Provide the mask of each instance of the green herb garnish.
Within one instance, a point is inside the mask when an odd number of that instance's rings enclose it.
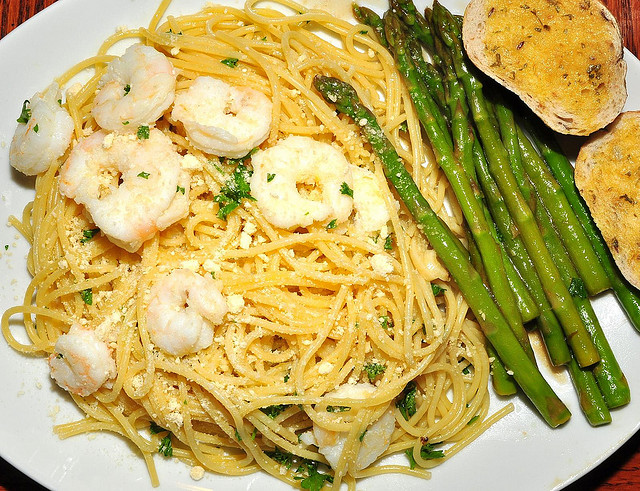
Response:
[[[85,244],[93,238],[96,234],[100,232],[100,228],[94,228],[96,229],[91,229],[83,230],[82,235],[83,233],[83,238],[79,241],[83,244]]]
[[[226,220],[229,214],[239,206],[242,199],[256,200],[250,194],[250,186],[248,182],[252,172],[244,166],[241,162],[234,170],[230,178],[221,189],[220,194],[213,198],[220,206],[217,216],[222,220]]]
[[[176,193],[178,193],[178,192],[184,195],[186,191],[186,189],[185,188],[178,185],[176,189]]]
[[[165,436],[167,437],[162,438],[158,450],[158,452],[162,454],[166,457],[171,457],[173,454],[172,442],[171,441],[170,435]]]
[[[237,65],[239,60],[238,58],[225,58],[227,59],[221,60],[221,63],[231,68],[236,68]]]
[[[337,219],[332,219],[326,226],[326,230],[328,230],[336,228],[337,224]]]
[[[387,366],[377,363],[368,363],[363,368],[367,374],[368,377],[371,382],[379,375],[385,372]]]
[[[415,382],[411,381],[407,385],[401,394],[396,402],[396,407],[399,409],[405,420],[409,420],[417,411],[416,402],[417,388]]]
[[[272,419],[274,419],[281,413],[289,407],[291,405],[285,404],[282,404],[278,405],[272,405],[264,408],[260,408],[260,412],[261,411]]]
[[[267,176],[267,182],[271,182],[275,177],[275,174],[273,173],[268,173]]]
[[[21,123],[26,124],[29,120],[31,116],[31,110],[26,106],[31,103],[30,102],[29,100],[25,100],[23,103],[20,116],[17,120],[18,123]]]
[[[92,288],[88,288],[86,289],[81,291],[80,293],[81,297],[85,304],[90,305],[92,305]]]
[[[148,179],[150,175],[149,173],[142,171],[136,176],[138,177],[145,178],[143,179]]]
[[[436,284],[432,283],[431,286],[434,296],[437,296],[446,291],[446,288],[444,288]]]
[[[346,412],[351,410],[351,407],[345,406],[332,406],[330,405],[326,407],[327,412],[332,412],[330,413],[337,412]]]
[[[162,432],[169,431],[165,429],[156,424],[156,423],[152,421],[151,420],[149,429],[151,434],[157,434]]]
[[[137,130],[137,138],[141,140],[145,139],[149,139],[150,133],[150,131],[149,126],[146,126],[142,125],[144,126],[139,126]]]
[[[390,233],[392,234],[387,235],[384,245],[384,250],[390,251],[393,247],[393,240],[392,235],[394,234]]]
[[[124,90],[125,95],[128,95],[131,89],[131,88],[130,84],[126,84],[128,85],[125,85]]]
[[[342,182],[340,190],[341,194],[346,195],[352,198],[353,198],[353,191],[346,182]]]

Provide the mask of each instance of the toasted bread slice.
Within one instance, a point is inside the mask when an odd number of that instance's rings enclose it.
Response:
[[[626,71],[620,30],[614,17],[598,0],[471,0],[464,13],[463,40],[469,57],[479,69],[519,96],[548,126],[560,133],[586,136],[610,123],[621,112],[627,97],[625,81]]]
[[[622,113],[614,122],[605,129],[594,134],[581,148],[575,164],[575,182],[607,244],[621,272],[630,283],[640,289],[640,146],[637,139],[640,134],[640,111]]]

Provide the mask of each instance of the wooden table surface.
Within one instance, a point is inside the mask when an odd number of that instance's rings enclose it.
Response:
[[[570,491],[597,490],[640,490],[640,434],[639,432],[608,459],[594,470],[567,488]],[[603,0],[618,21],[623,35],[625,46],[638,57],[640,57],[640,0]],[[55,0],[0,0],[0,38],[5,35],[31,16],[55,2]],[[44,489],[0,458],[0,491],[8,491]]]

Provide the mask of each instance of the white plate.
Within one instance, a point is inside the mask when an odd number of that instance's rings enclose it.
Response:
[[[582,415],[567,375],[563,372],[547,377],[574,414],[569,423],[556,431],[548,428],[522,396],[512,398],[516,409],[455,457],[434,470],[429,484],[417,478],[390,475],[364,480],[358,488],[363,490],[414,489],[458,489],[469,485],[475,489],[512,489],[533,490],[560,488],[593,468],[624,443],[640,427],[640,337],[627,320],[611,294],[596,299],[595,307],[607,336],[630,383],[633,399],[628,406],[612,412],[613,422],[605,427],[591,428]],[[70,490],[91,489],[152,489],[143,460],[124,440],[106,434],[76,437],[62,441],[51,433],[53,424],[77,419],[79,413],[66,394],[52,384],[43,359],[24,357],[14,352],[0,338],[0,455],[16,467],[49,488]],[[147,24],[159,0],[61,0],[27,22],[0,42],[0,58],[3,66],[0,81],[0,195],[0,223],[6,224],[9,214],[19,215],[33,194],[32,181],[12,172],[8,163],[9,145],[23,101],[73,64],[95,53],[99,43],[120,26],[139,26]],[[288,486],[262,473],[246,477],[224,477],[208,475],[200,482],[191,481],[186,466],[157,455],[156,459],[162,489],[202,489],[210,488],[240,490],[258,489],[289,490]],[[13,229],[5,228],[0,244],[0,272],[4,277],[0,290],[0,307],[3,311],[20,300],[29,279],[24,265],[27,245]],[[626,109],[640,109],[640,62],[625,50],[629,68],[627,82],[630,95]],[[206,0],[182,0],[171,5],[171,13],[190,13],[202,6]],[[315,5],[329,7],[338,15],[349,11],[350,0],[314,0]],[[444,4],[456,12],[463,12],[464,0],[444,0]],[[494,398],[492,408],[498,408],[507,402]],[[384,0],[375,0],[374,6],[384,9]]]

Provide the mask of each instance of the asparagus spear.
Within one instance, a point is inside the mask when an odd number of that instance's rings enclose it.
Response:
[[[552,217],[553,223],[557,224],[557,231],[566,247],[572,262],[583,280],[590,295],[594,295],[609,288],[610,282],[591,244],[569,204],[561,188],[550,172],[521,129],[517,127],[517,135],[522,157],[522,161],[528,176],[533,184],[541,202],[545,205]]]
[[[412,1],[413,0],[390,0],[390,4],[391,10],[402,19],[404,23],[413,28],[413,31],[418,39],[425,45],[430,54],[434,52],[434,39],[429,22],[422,15],[416,8]]]
[[[611,422],[611,415],[597,384],[593,373],[588,369],[580,368],[576,360],[572,358],[568,365],[570,375],[578,396],[581,409],[588,421],[593,426],[599,426]]]
[[[337,109],[357,122],[382,164],[386,175],[457,284],[489,341],[512,372],[516,381],[550,426],[555,427],[567,421],[570,416],[569,410],[556,395],[529,358],[511,330],[504,316],[485,287],[480,276],[471,264],[468,256],[459,249],[454,235],[433,211],[404,166],[402,161],[380,127],[374,115],[360,101],[355,90],[348,84],[337,79],[318,75],[314,80],[314,86],[328,102],[335,103]]]
[[[531,358],[535,359],[527,333],[522,324],[522,320],[512,291],[508,282],[499,245],[491,233],[483,205],[478,199],[470,180],[461,164],[455,157],[447,138],[435,120],[432,110],[434,105],[428,93],[421,83],[413,66],[406,52],[404,29],[399,19],[391,11],[384,15],[386,36],[415,107],[418,117],[427,135],[438,164],[444,172],[458,201],[478,247],[484,264],[489,284],[499,306],[517,337]]]
[[[538,306],[540,314],[537,322],[544,339],[546,348],[553,365],[561,365],[569,362],[571,355],[567,346],[562,329],[545,294],[544,289],[536,272],[534,264],[527,252],[518,230],[512,220],[503,198],[489,171],[483,151],[479,148],[474,151],[477,175],[493,218],[502,237],[504,246],[524,280]]]
[[[386,47],[388,46],[384,33],[384,28],[382,20],[377,13],[367,7],[359,6],[355,3],[352,4],[352,9],[354,16],[359,22],[372,28],[376,34],[380,44]]]
[[[581,197],[575,185],[573,167],[567,158],[557,147],[547,129],[542,127],[541,123],[528,120],[527,128],[550,169],[563,190],[572,208],[588,237],[610,281],[618,300],[626,312],[628,317],[636,329],[640,332],[640,292],[628,283],[616,266],[605,242],[592,219],[587,206]]]
[[[508,374],[506,367],[493,347],[490,342],[485,345],[490,362],[492,386],[497,394],[503,396],[507,396],[514,395],[517,391],[517,386],[512,376]],[[477,270],[486,286],[487,284],[486,276],[479,251],[468,228],[469,227],[465,227],[465,232],[467,239],[469,255],[473,267]]]
[[[582,281],[567,252],[561,241],[556,229],[552,226],[552,219],[548,210],[537,195],[536,218],[546,243],[558,267],[565,285],[569,286],[574,284],[573,300],[597,348],[601,358],[600,362],[593,366],[592,370],[606,404],[610,408],[618,407],[627,404],[630,400],[630,390],[626,379],[616,359],[604,334],[586,293],[583,288],[574,286]]]
[[[436,1],[433,8],[433,20],[438,29],[437,33],[452,52],[456,72],[463,84],[471,112],[487,156],[491,173],[520,232],[550,302],[578,361],[583,368],[599,361],[599,356],[573,303],[568,290],[561,280],[559,272],[546,248],[531,211],[521,193],[509,164],[508,155],[496,130],[491,123],[482,90],[482,85],[472,72],[465,58],[460,38],[456,36],[457,25],[450,13]]]
[[[455,156],[461,163],[467,177],[470,181],[474,193],[481,204],[492,236],[499,246],[507,280],[512,290],[523,324],[537,318],[540,312],[525,283],[517,272],[508,255],[499,232],[496,228],[489,210],[485,205],[485,200],[478,182],[473,158],[477,158],[474,148],[479,146],[469,120],[463,108],[464,92],[462,88],[458,92],[453,86],[449,91],[449,107],[453,107],[452,130]],[[457,101],[452,100],[458,97]],[[523,336],[527,334],[523,332]]]

